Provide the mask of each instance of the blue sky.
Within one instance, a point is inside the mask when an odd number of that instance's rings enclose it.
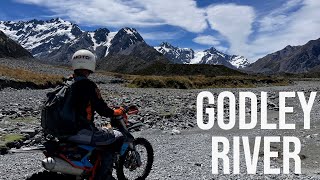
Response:
[[[77,24],[84,30],[93,30],[100,27],[105,27],[113,31],[115,31],[123,27],[133,27],[137,29],[144,38],[150,45],[155,46],[165,41],[180,47],[189,47],[197,50],[201,50],[209,48],[213,46],[217,49],[226,53],[233,54],[242,55],[248,58],[252,62],[265,55],[274,52],[283,48],[287,45],[301,45],[306,43],[310,40],[320,38],[319,28],[320,29],[320,0],[270,0],[266,1],[256,0],[174,0],[67,0],[9,0],[7,1],[0,1],[0,20],[6,21],[9,20],[16,21],[21,20],[40,19],[44,20],[59,17]]]

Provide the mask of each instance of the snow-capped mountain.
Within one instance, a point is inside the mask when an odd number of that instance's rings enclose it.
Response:
[[[160,46],[155,47],[156,50],[161,53],[165,55],[168,59],[174,63],[185,64],[208,64],[223,65],[227,67],[234,68],[243,68],[249,65],[250,64],[247,60],[247,59],[242,56],[230,55],[223,53],[217,50],[213,47],[209,49],[202,51],[196,52],[193,50],[189,48],[182,48],[176,47],[166,42],[165,43],[161,43]]]
[[[241,69],[249,66],[250,64],[247,59],[243,56],[239,56],[233,55],[229,61],[234,67],[239,68]]]
[[[170,60],[174,63],[183,64],[189,64],[191,60],[192,59],[193,59],[195,54],[193,50],[189,48],[181,48],[175,47],[170,44],[166,42],[164,42],[159,45],[161,46],[154,47],[156,50],[164,55]]]
[[[193,49],[175,47],[167,43],[162,43],[159,47],[151,48],[146,43],[136,29],[125,27],[116,32],[112,32],[106,28],[100,28],[94,31],[82,31],[79,26],[68,21],[57,18],[45,21],[39,20],[21,21],[17,22],[9,21],[0,21],[0,30],[4,32],[7,36],[14,40],[27,50],[31,52],[34,57],[50,62],[57,63],[66,63],[70,60],[73,53],[79,49],[87,49],[94,51],[99,59],[114,59],[113,67],[117,64],[116,62],[122,55],[126,56],[131,55],[145,63],[153,62],[155,60],[165,61],[166,58],[174,63],[185,64],[193,64],[197,63],[204,64],[221,64],[231,68],[241,68],[248,64],[245,58],[237,56],[231,56],[220,52],[213,48],[200,52],[195,53]]]
[[[112,32],[105,28],[100,28],[94,31],[84,31],[79,28],[79,26],[68,21],[57,18],[46,21],[37,20],[13,22],[11,21],[0,21],[0,30],[4,32],[8,36],[20,44],[26,49],[30,51],[36,58],[54,62],[67,62],[75,51],[83,48],[91,50],[95,52],[98,58],[102,58],[113,52],[117,52],[127,48],[133,44],[144,41],[138,32],[132,28],[123,28],[117,32]]]
[[[195,64],[210,64],[219,65],[223,65],[230,68],[234,68],[232,64],[228,61],[230,59],[229,55],[222,53],[215,49],[216,48],[211,47],[210,49],[205,50],[202,52],[198,52],[196,57],[198,58],[192,60],[192,63]]]

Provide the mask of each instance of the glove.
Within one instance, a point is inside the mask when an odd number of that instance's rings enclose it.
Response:
[[[119,107],[119,108],[114,110],[114,116],[120,116],[128,112],[129,110],[129,108],[125,106],[123,106]]]

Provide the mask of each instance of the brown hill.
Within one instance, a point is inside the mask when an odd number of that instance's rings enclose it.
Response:
[[[282,72],[287,73],[304,73],[308,72],[314,68],[320,67],[320,37],[319,39],[310,41],[306,44],[302,46],[288,46],[281,50],[274,53],[268,55],[258,60],[254,63],[250,65],[247,69],[254,72],[265,73],[278,73]]]
[[[0,58],[6,57],[19,58],[33,58],[33,57],[30,52],[29,52],[20,45],[18,44],[14,41],[8,37],[1,31],[0,32]]]

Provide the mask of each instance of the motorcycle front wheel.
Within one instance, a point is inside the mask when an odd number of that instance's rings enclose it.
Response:
[[[149,141],[143,138],[136,138],[133,143],[135,147],[136,151],[134,153],[133,150],[128,149],[126,153],[121,157],[120,157],[117,169],[116,170],[117,178],[123,180],[145,180],[146,178],[149,174],[152,168],[154,157],[154,152],[152,146]],[[132,162],[132,155],[137,152],[139,157],[140,155],[141,163],[139,166],[135,166]]]

